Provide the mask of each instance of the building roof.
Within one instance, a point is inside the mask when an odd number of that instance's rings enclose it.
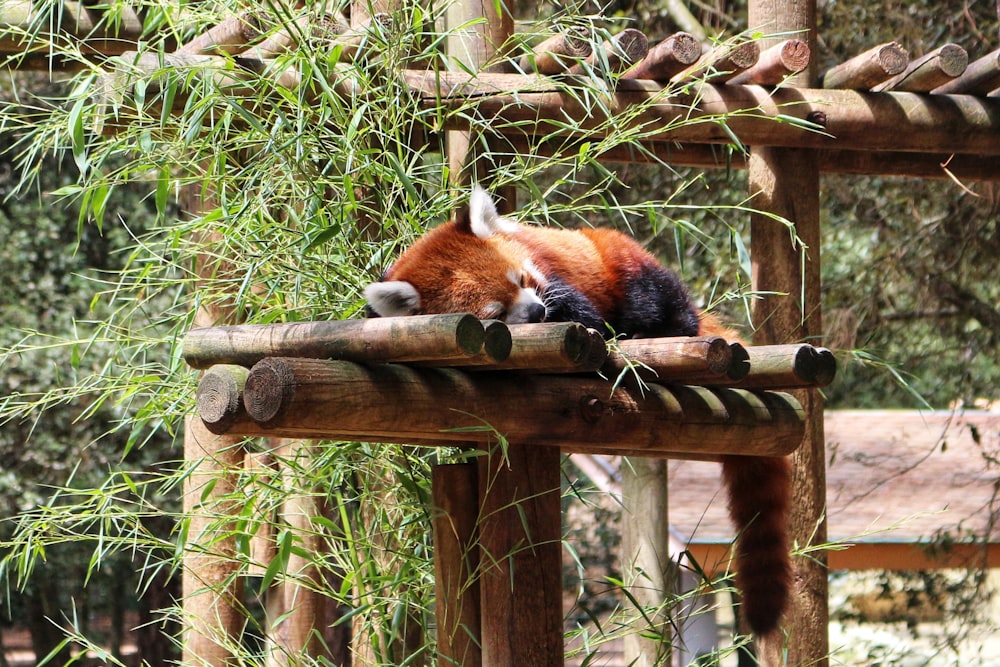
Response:
[[[994,525],[1000,506],[1000,414],[986,412],[828,411],[825,420],[827,451],[828,541],[854,545],[845,549],[827,552],[831,569],[887,568],[916,569],[922,567],[959,566],[974,561],[1000,567],[1000,528]],[[669,512],[672,526],[708,566],[728,560],[728,546],[734,536],[721,487],[718,464],[689,461],[669,462]],[[950,551],[937,557],[927,552],[926,543],[946,535],[955,542]]]

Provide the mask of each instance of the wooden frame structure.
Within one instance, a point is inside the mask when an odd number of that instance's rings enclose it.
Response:
[[[678,113],[727,114],[728,130],[707,123],[650,135],[647,153],[682,165],[731,166],[712,147],[739,139],[751,149],[735,163],[748,169],[756,206],[764,213],[751,219],[755,291],[800,294],[804,298],[760,301],[753,319],[766,323],[755,342],[770,346],[817,339],[821,333],[819,301],[819,172],[823,171],[1000,180],[1000,100],[988,94],[1000,87],[1000,62],[996,51],[970,63],[950,44],[911,62],[896,44],[882,45],[823,75],[823,89],[809,52],[816,52],[816,10],[814,1],[750,0],[750,24],[771,34],[795,34],[801,41],[764,40],[751,48],[716,50],[701,59],[684,36],[672,36],[646,52],[638,35],[608,46],[608,67],[638,66],[618,80],[610,110],[656,98],[640,120],[667,128]],[[442,442],[438,421],[430,420],[417,432],[323,425],[312,430],[302,425],[302,406],[284,390],[301,386],[305,377],[321,377],[316,387],[346,382],[388,390],[410,376],[416,383],[439,382],[484,395],[509,393],[511,387],[464,372],[384,366],[389,380],[363,372],[354,363],[296,359],[282,354],[262,359],[248,372],[239,360],[218,361],[204,379],[203,419],[189,419],[184,456],[204,462],[188,481],[189,508],[222,503],[243,457],[237,444],[243,434],[283,435],[297,438],[334,435]],[[442,469],[435,473],[436,502],[445,509],[473,504],[491,517],[490,526],[478,526],[484,554],[507,554],[529,537],[545,573],[558,567],[558,517],[558,447],[515,447],[502,463],[495,458],[476,469]],[[476,77],[403,71],[402,79],[427,108],[447,108],[476,99],[480,113],[533,130],[505,133],[504,140],[514,148],[545,128],[547,115],[557,110],[583,120],[588,112],[545,79],[548,68],[586,71],[598,62],[572,50],[573,40],[558,35],[527,61],[541,74],[482,73]],[[483,577],[478,596],[509,604],[478,620],[475,602],[444,609],[443,628],[455,623],[482,628],[483,665],[553,665],[561,661],[561,618],[551,576],[529,581],[512,597],[509,584],[511,563],[500,563],[496,575]],[[822,384],[815,379],[784,386],[787,379],[767,385],[797,387],[793,396],[780,398],[789,419],[765,426],[755,420],[748,431],[785,434],[771,444],[784,453],[796,448],[798,511],[793,534],[802,545],[823,541],[824,467],[821,398],[807,387]],[[215,554],[194,549],[185,564],[186,604],[201,607],[186,631],[187,661],[221,666],[228,659],[223,637],[238,625],[234,599],[212,595],[212,585],[229,577]],[[232,67],[215,67],[237,53],[251,69],[294,43],[286,37],[254,44],[254,27],[240,17],[167,55],[166,62],[234,77]],[[798,629],[788,653],[789,664],[821,664],[827,654],[825,569],[819,560],[802,563],[800,594],[793,610]],[[97,57],[123,54],[129,42],[141,38],[141,21],[130,16],[110,35],[95,6],[66,2],[72,10],[53,25],[82,39]],[[514,22],[499,3],[456,3],[459,19],[486,18],[469,40],[472,66],[482,65],[512,33]],[[780,395],[726,390],[693,393],[684,400],[709,414],[719,401],[738,413],[737,404]],[[438,548],[460,553],[469,527],[464,519],[435,524]],[[391,8],[387,2],[358,5],[346,28],[335,24],[348,46],[373,21],[367,11]],[[563,396],[569,391],[598,395],[581,380],[539,379],[533,398]],[[664,96],[664,81],[700,75],[707,68],[728,72],[687,94]],[[545,363],[567,364],[571,335],[583,350],[585,335],[564,333],[559,353],[524,367],[552,371]],[[651,442],[632,454],[698,455],[687,444]],[[773,221],[772,213],[791,221],[809,249],[805,262],[787,242],[787,230]],[[578,420],[602,420],[606,406],[552,405],[553,411],[572,409]],[[461,641],[444,649],[461,664],[477,664],[473,644]],[[649,432],[668,420],[670,400],[661,391],[661,414],[641,426]],[[197,319],[203,324],[233,323],[229,312],[202,312]],[[30,1],[22,4],[28,13],[2,16],[9,29],[30,21]],[[520,504],[534,529],[527,536],[510,507]],[[22,53],[31,46],[9,39],[0,42],[0,52]],[[24,66],[54,66],[43,51],[21,61]],[[441,576],[445,599],[455,598],[455,580]],[[516,638],[540,631],[545,640],[529,647]],[[284,640],[303,649],[312,641],[307,633]],[[196,500],[205,479],[215,485],[207,501]],[[190,534],[197,535],[206,522],[193,510]],[[484,478],[495,482],[491,498],[481,497]],[[233,553],[234,544],[215,543],[214,552]],[[574,447],[599,449],[594,440],[579,439]],[[127,67],[142,72],[145,62],[132,58]],[[282,82],[295,86],[295,72],[283,72]],[[641,155],[609,154],[608,159],[635,160]],[[601,117],[580,124],[599,132]],[[522,446],[540,434],[518,433]],[[460,347],[447,361],[469,355]],[[237,74],[232,89],[237,94],[241,83]],[[706,382],[696,374],[683,381]]]

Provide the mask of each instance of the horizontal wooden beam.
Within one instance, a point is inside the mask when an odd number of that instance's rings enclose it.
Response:
[[[928,544],[915,542],[849,542],[844,548],[837,547],[824,552],[829,571],[895,570],[910,571],[943,569],[1000,568],[1000,543],[981,544],[957,543],[948,546],[947,550],[931,551]],[[729,571],[733,545],[727,542],[695,542],[684,545],[687,552],[700,569],[712,576]]]
[[[506,373],[467,373],[452,369],[417,368],[393,364],[364,366],[350,362],[291,358],[268,358],[255,365],[243,386],[243,409],[213,425],[216,432],[248,436],[267,436],[461,446],[495,443],[497,432],[516,444],[561,447],[564,451],[704,459],[726,454],[783,456],[798,447],[804,431],[804,411],[795,399],[783,393],[648,384],[641,389],[618,386],[597,377],[519,375]],[[230,405],[232,401],[216,398],[211,405]],[[216,383],[216,387],[238,386],[240,382]]]
[[[622,79],[597,102],[592,90],[585,95],[565,83],[534,75],[482,73],[475,77],[463,73],[405,70],[400,74],[427,109],[444,109],[444,129],[467,129],[472,118],[484,118],[481,128],[500,135],[525,136],[544,134],[597,138],[621,131],[624,126],[641,131],[645,141],[732,145],[735,136],[745,145],[869,151],[964,153],[983,155],[1000,155],[1000,99],[953,95],[790,88],[768,89],[757,86],[723,85],[694,85],[685,88],[671,87],[649,80]]]

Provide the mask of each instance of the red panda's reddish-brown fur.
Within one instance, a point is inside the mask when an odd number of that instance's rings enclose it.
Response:
[[[381,281],[366,288],[365,295],[373,312],[382,316],[450,312],[470,312],[482,318],[496,318],[514,322],[549,320],[582,322],[610,336],[720,335],[734,342],[739,337],[712,315],[697,312],[680,280],[630,237],[609,229],[564,230],[522,226],[498,216],[489,195],[477,187],[467,209],[454,220],[425,234],[392,265]],[[791,572],[786,524],[791,494],[791,468],[786,458],[725,456],[722,463],[730,515],[739,533],[736,553],[737,587],[743,592],[742,617],[756,634],[768,634],[777,628],[790,596]]]

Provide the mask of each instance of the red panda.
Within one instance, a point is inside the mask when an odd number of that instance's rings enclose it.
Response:
[[[610,229],[567,230],[525,226],[500,216],[489,194],[476,185],[469,202],[455,218],[422,236],[394,262],[381,279],[363,290],[371,313],[378,316],[470,312],[483,319],[499,319],[511,323],[551,321],[576,321],[610,336],[647,337],[722,335],[733,341],[737,337],[714,317],[697,311],[682,281],[629,236]],[[727,456],[723,458],[723,479],[728,492],[730,515],[739,532],[736,559],[736,584],[743,594],[741,614],[752,631],[763,636],[776,629],[790,597],[791,577],[787,531],[787,516],[791,493],[791,470],[787,458]]]

